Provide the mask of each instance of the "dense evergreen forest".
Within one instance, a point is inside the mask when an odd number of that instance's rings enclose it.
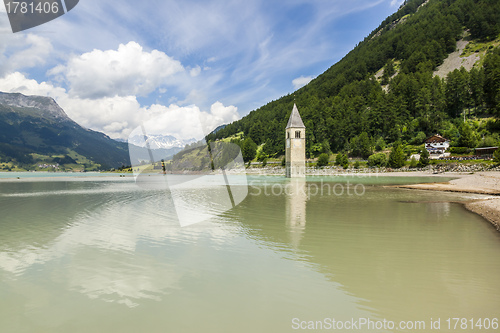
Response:
[[[500,32],[500,0],[409,0],[394,14],[387,19],[340,61],[301,89],[259,108],[240,120],[230,124],[207,137],[209,141],[231,137],[242,132],[244,138],[232,140],[242,146],[244,152],[251,146],[260,145],[267,156],[281,156],[284,152],[284,130],[294,103],[296,103],[306,127],[308,157],[314,157],[325,152],[345,152],[353,156],[367,157],[375,147],[382,148],[391,143],[420,145],[431,134],[439,133],[452,141],[452,146],[469,148],[499,144],[500,124],[494,120],[500,116],[500,49],[497,42]],[[434,71],[456,49],[457,41],[463,38],[488,46],[487,50],[477,64],[469,71],[463,68],[452,71],[445,77],[434,76]]]

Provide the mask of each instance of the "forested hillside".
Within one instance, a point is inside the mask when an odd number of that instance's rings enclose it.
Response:
[[[338,152],[347,151],[353,156],[363,155],[357,147],[360,140],[369,140],[372,146],[399,141],[418,145],[428,136],[437,133],[449,138],[455,146],[470,146],[498,144],[498,127],[496,122],[486,117],[500,117],[500,53],[498,36],[500,32],[500,0],[410,0],[385,21],[341,60],[306,86],[291,94],[269,103],[246,116],[208,136],[208,141],[230,137],[243,132],[243,141],[234,140],[241,145],[264,144],[263,149],[269,156],[281,156],[284,152],[284,130],[294,102],[298,107],[307,129],[307,155],[312,157],[326,151]],[[476,53],[480,59],[471,70],[457,69],[443,78],[434,75],[434,71],[456,48],[457,43],[461,38],[471,42],[465,52]]]

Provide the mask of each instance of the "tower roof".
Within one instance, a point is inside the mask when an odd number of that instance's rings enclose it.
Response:
[[[305,128],[305,126],[301,118],[297,108],[296,105],[295,103],[287,125],[286,128]]]

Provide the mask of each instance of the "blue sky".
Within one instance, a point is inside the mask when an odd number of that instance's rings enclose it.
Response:
[[[199,117],[208,131],[218,125],[233,121],[268,102],[292,92],[333,65],[399,7],[400,0],[354,0],[350,1],[322,0],[183,1],[131,1],[108,2],[93,0],[80,0],[79,4],[70,12],[55,20],[24,32],[12,34],[4,7],[0,6],[0,91],[52,96],[63,107],[70,117],[85,127],[104,132],[114,138],[126,139],[131,131],[142,123],[154,119],[163,126],[151,130],[179,136],[189,135],[189,127],[185,124],[195,117]]]

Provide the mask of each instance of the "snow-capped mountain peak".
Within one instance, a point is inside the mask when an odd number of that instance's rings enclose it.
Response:
[[[142,147],[147,147],[150,149],[162,149],[181,148],[185,148],[186,144],[190,144],[197,141],[197,140],[193,138],[186,140],[182,140],[170,135],[145,135],[147,136],[140,135],[136,135],[129,138],[128,142],[137,146]]]

